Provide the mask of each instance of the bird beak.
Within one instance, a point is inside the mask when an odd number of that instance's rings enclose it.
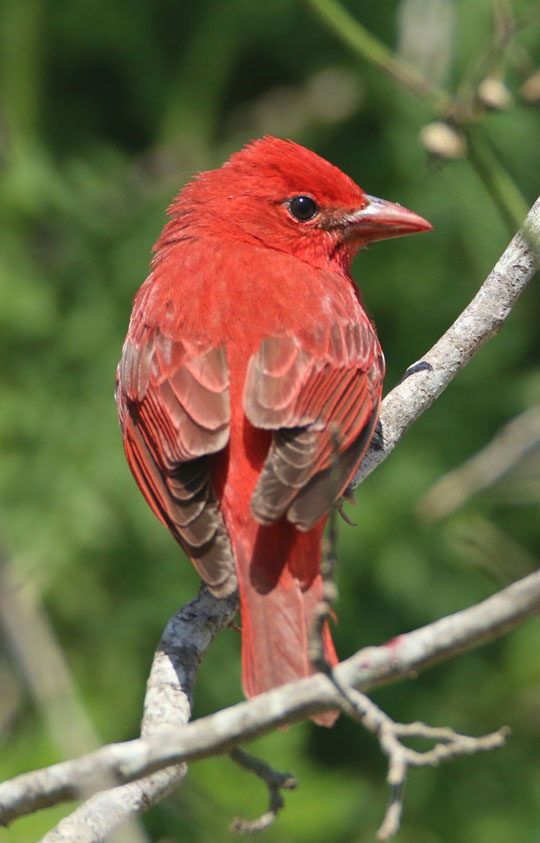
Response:
[[[346,223],[349,230],[349,236],[357,241],[371,242],[388,238],[402,236],[432,230],[432,225],[425,219],[413,212],[397,204],[365,194],[366,205],[359,210],[352,213],[347,217]]]

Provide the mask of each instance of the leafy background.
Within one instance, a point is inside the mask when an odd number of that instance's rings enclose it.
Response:
[[[0,519],[3,547],[1,612],[6,635],[0,647],[1,778],[81,752],[94,740],[117,741],[136,736],[148,666],[165,622],[199,587],[194,571],[144,504],[125,465],[112,397],[115,371],[134,293],[142,281],[170,199],[194,172],[218,165],[245,142],[266,132],[292,137],[338,164],[370,192],[409,206],[432,221],[434,233],[376,246],[360,255],[353,270],[376,322],[388,362],[388,388],[429,347],[466,304],[508,242],[509,229],[471,160],[434,164],[419,144],[420,128],[438,116],[432,105],[400,86],[345,46],[312,8],[316,3],[203,0],[196,4],[163,0],[126,4],[115,0],[3,0],[0,9],[1,140],[0,203]],[[540,542],[538,449],[507,476],[442,522],[430,523],[419,516],[418,502],[437,479],[476,452],[510,419],[539,401],[538,284],[531,285],[506,326],[409,433],[393,456],[358,490],[354,529],[341,524],[337,647],[342,657],[473,603],[535,567]],[[402,843],[532,843],[540,838],[540,624],[534,620],[511,636],[373,696],[398,720],[421,719],[477,735],[509,722],[513,736],[506,749],[410,774]],[[305,723],[256,742],[251,748],[280,769],[292,769],[301,785],[265,839],[269,843],[359,843],[373,840],[386,802],[385,763],[374,740],[342,717],[331,732]],[[433,74],[450,91],[479,82],[494,44],[494,17],[515,12],[516,38],[492,63],[515,97],[512,107],[499,113],[480,113],[471,131],[481,132],[528,205],[538,196],[540,181],[540,115],[519,93],[524,80],[540,63],[540,26],[534,1],[460,3],[432,0],[441,47]],[[223,757],[194,764],[182,788],[142,820],[152,842],[234,840],[227,823],[236,815],[254,816],[265,810],[266,796],[258,782]],[[240,700],[238,636],[227,631],[215,642],[202,667],[196,693],[196,716]],[[399,47],[404,13],[413,9],[421,55],[431,5],[420,0],[350,3],[348,7],[362,25],[391,49]],[[37,839],[70,809],[62,806],[19,821],[0,838],[15,843]],[[71,697],[47,661],[45,631],[55,630],[49,649],[63,655],[74,685]],[[28,626],[26,610],[46,626]]]

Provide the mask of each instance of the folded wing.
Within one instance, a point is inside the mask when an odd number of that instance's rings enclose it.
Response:
[[[244,393],[244,406],[247,417],[254,426],[274,431],[273,441],[252,498],[251,507],[253,516],[260,524],[270,524],[286,513],[287,518],[302,531],[309,530],[330,508],[347,486],[369,443],[378,417],[384,363],[376,335],[364,314],[360,322],[338,317],[309,336],[301,333],[266,337],[249,363]]]
[[[229,594],[236,586],[235,563],[230,543],[211,483],[212,456],[225,447],[229,438],[230,424],[229,376],[224,349],[205,346],[200,343],[169,340],[157,330],[146,327],[127,339],[118,371],[117,396],[127,458],[136,480],[152,510],[170,530],[189,556],[203,579],[217,596]]]

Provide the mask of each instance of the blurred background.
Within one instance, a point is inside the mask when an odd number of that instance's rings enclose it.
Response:
[[[540,192],[540,22],[536,0],[453,2],[449,0],[410,0],[345,4],[358,29],[326,0],[228,0],[121,2],[114,0],[3,0],[0,4],[0,620],[0,773],[2,779],[83,752],[97,744],[137,736],[147,672],[164,624],[199,588],[195,572],[143,501],[125,464],[113,399],[114,378],[134,294],[142,282],[169,202],[193,173],[219,165],[232,151],[266,132],[295,139],[337,164],[370,192],[412,208],[435,225],[431,234],[377,245],[360,255],[353,266],[388,359],[388,390],[457,317],[502,252],[517,221]],[[523,296],[506,325],[405,437],[396,452],[358,489],[353,528],[340,524],[337,648],[342,657],[472,604],[536,567],[540,547],[539,298],[537,279]],[[505,749],[410,773],[401,843],[531,843],[540,839],[540,622],[536,619],[506,638],[395,686],[379,690],[372,696],[393,718],[448,725],[466,733],[480,734],[509,723],[514,733]],[[330,732],[304,723],[248,746],[277,768],[296,773],[300,786],[264,839],[268,843],[362,843],[373,840],[387,801],[386,764],[374,739],[343,717]],[[233,841],[227,825],[237,815],[253,817],[266,810],[266,793],[258,781],[224,757],[193,764],[183,787],[144,817],[137,841]],[[196,717],[241,700],[238,635],[228,630],[215,642],[202,665],[196,691]],[[36,840],[71,809],[63,805],[16,822],[0,839],[20,843]],[[406,61],[433,86],[427,93],[384,73],[365,31],[394,53],[382,62]],[[436,482],[477,454],[495,436],[494,450],[467,474],[456,500]],[[497,436],[514,419],[512,436]]]

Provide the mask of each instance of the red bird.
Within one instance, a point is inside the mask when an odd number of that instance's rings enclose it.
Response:
[[[213,594],[220,598],[239,588],[241,608],[243,687],[249,697],[314,671],[306,651],[314,607],[321,600],[320,545],[327,513],[352,478],[370,442],[378,415],[385,363],[375,331],[350,274],[350,263],[360,248],[373,241],[431,229],[430,223],[403,207],[369,196],[338,168],[296,143],[267,136],[246,146],[218,169],[200,174],[182,190],[169,210],[170,218],[156,244],[151,273],[137,294],[118,372],[117,401],[126,454],[133,475],[152,510],[178,541]],[[325,657],[331,665],[338,662],[328,627],[324,632]],[[317,722],[331,724],[334,713],[318,715]]]

